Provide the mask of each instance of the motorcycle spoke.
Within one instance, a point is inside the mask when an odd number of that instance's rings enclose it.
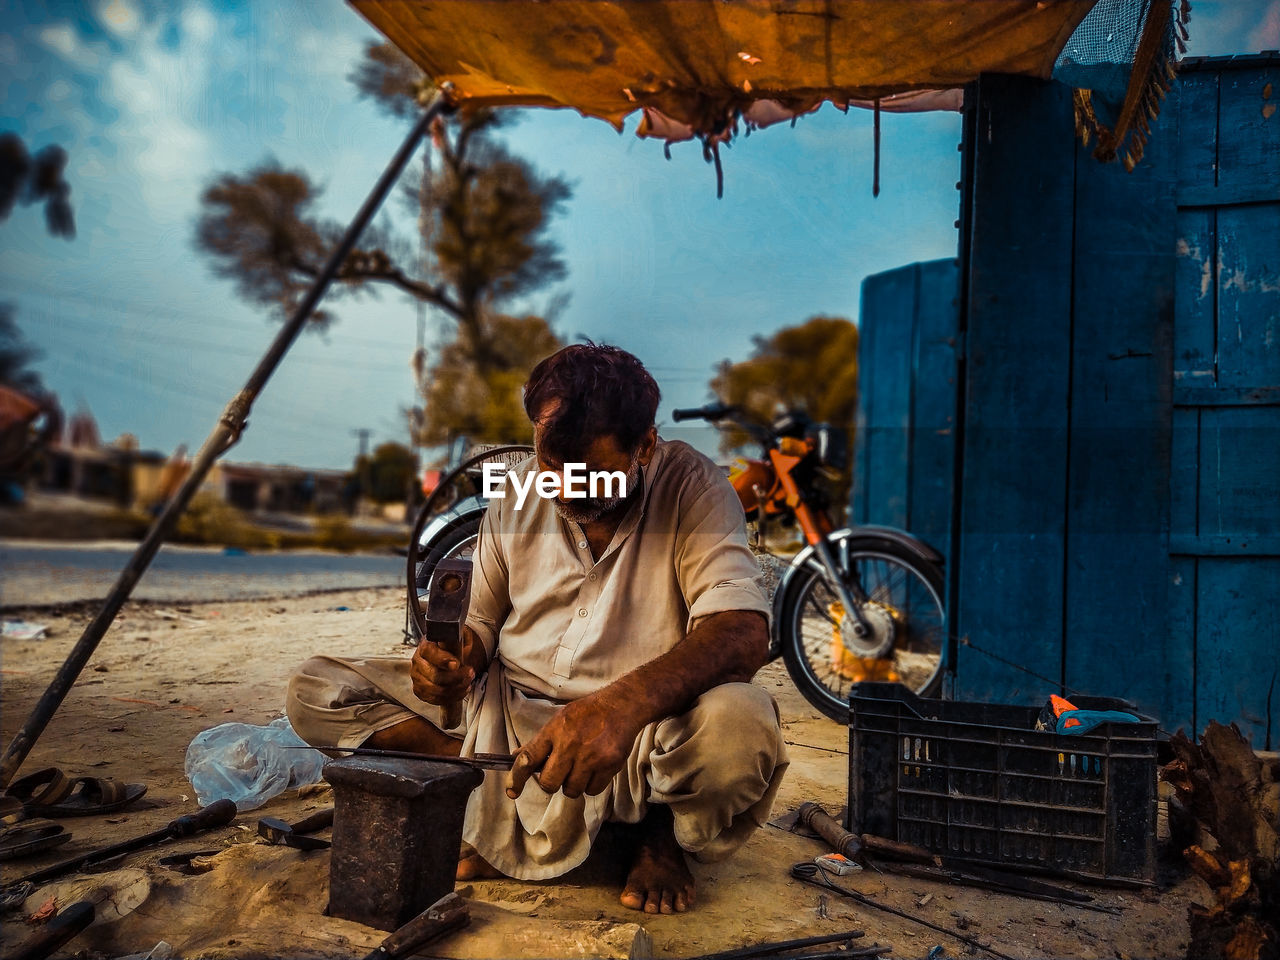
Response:
[[[946,638],[945,614],[940,593],[925,577],[922,564],[890,552],[860,549],[846,540],[831,546],[848,584],[859,586],[870,607],[881,609],[867,619],[883,624],[884,610],[893,620],[894,642],[888,670],[873,660],[860,661],[843,641],[838,622],[829,609],[839,599],[819,570],[812,570],[797,591],[788,629],[793,631],[794,666],[808,679],[800,688],[818,706],[812,687],[823,692],[824,712],[836,718],[847,705],[851,686],[863,679],[897,677],[915,691],[923,691],[936,683]]]
[[[819,603],[816,596],[816,592],[810,592],[806,599],[806,603],[812,606],[819,617],[825,620],[833,627],[838,626],[838,621],[828,612],[829,602],[825,604]]]

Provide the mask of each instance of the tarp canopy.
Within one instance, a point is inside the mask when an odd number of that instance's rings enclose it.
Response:
[[[955,105],[957,100],[913,93],[958,88],[987,71],[1050,78],[1058,53],[1097,0],[350,0],[357,11],[421,67],[437,85],[453,83],[460,104],[568,107],[619,126],[628,114],[645,107],[648,124],[668,122],[671,131],[641,130],[667,136],[687,130],[705,137],[719,136],[739,116],[767,114],[776,118],[803,113],[828,100],[840,105],[895,96],[908,110]]]

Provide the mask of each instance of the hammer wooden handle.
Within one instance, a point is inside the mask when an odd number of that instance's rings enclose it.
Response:
[[[815,802],[806,802],[800,806],[797,817],[798,821],[816,832],[837,852],[852,860],[861,860],[862,844],[858,836],[846,831]]]
[[[426,910],[387,937],[365,960],[395,960],[408,955],[427,943],[470,922],[467,902],[451,891]]]
[[[80,901],[62,910],[42,929],[17,946],[16,951],[8,955],[11,960],[43,960],[90,925],[95,917],[95,905],[88,901]]]
[[[463,705],[461,701],[456,701],[444,705],[443,710],[443,721],[445,729],[454,729],[458,727],[462,724],[463,716],[462,709]],[[461,650],[449,650],[459,658],[461,664]]]
[[[922,847],[869,834],[859,836],[846,831],[816,803],[806,801],[798,810],[797,818],[800,823],[814,830],[837,852],[851,859],[861,859],[866,854],[887,859],[937,865],[940,861],[933,853]]]

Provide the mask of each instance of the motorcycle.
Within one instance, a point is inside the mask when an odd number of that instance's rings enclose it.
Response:
[[[942,555],[920,539],[892,527],[867,525],[834,530],[826,484],[837,479],[849,462],[847,434],[825,423],[813,423],[802,411],[787,412],[766,426],[750,420],[735,407],[712,403],[705,407],[673,411],[673,419],[735,424],[761,446],[761,458],[740,460],[728,475],[749,522],[755,525],[756,550],[777,556],[769,537],[770,528],[799,529],[804,546],[787,561],[774,591],[770,660],[782,657],[794,683],[807,700],[828,717],[843,722],[847,719],[849,691],[854,683],[865,681],[902,682],[921,696],[937,696],[943,683],[946,628]]]
[[[792,411],[767,426],[751,422],[735,407],[714,404],[672,411],[675,422],[696,419],[737,425],[762,446],[762,458],[741,461],[728,475],[755,533],[757,554],[779,556],[769,534],[799,527],[804,546],[787,561],[774,590],[769,660],[782,657],[793,682],[809,702],[828,717],[843,723],[847,718],[849,689],[854,683],[870,680],[902,682],[922,696],[937,696],[944,672],[946,625],[941,554],[919,539],[891,527],[868,526],[834,529],[825,484],[840,474],[847,462],[847,438],[842,431]],[[415,585],[407,600],[405,643],[418,643],[432,573],[441,559],[470,556],[488,502],[481,494],[481,466],[488,461],[518,462],[533,453],[531,446],[509,445],[475,451],[443,479],[419,512],[408,550],[408,582]]]

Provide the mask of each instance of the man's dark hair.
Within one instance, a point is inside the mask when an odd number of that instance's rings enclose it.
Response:
[[[524,407],[532,422],[551,401],[558,401],[555,412],[540,424],[541,452],[562,462],[581,462],[591,443],[600,437],[613,436],[624,453],[636,453],[654,421],[661,393],[654,379],[634,355],[617,347],[589,342],[569,346],[544,359],[532,370],[524,388]]]

